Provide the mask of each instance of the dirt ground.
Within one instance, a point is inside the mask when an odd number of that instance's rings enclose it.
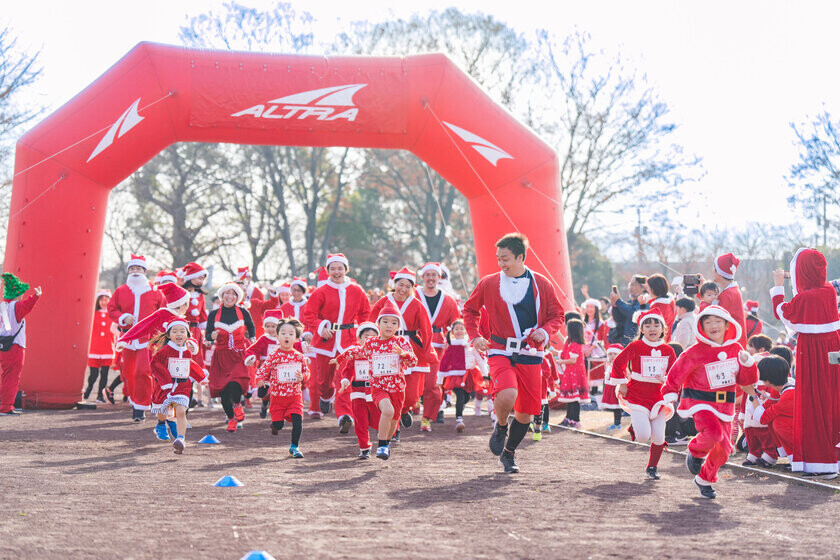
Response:
[[[251,550],[266,550],[276,558],[682,558],[725,558],[744,554],[754,557],[836,558],[840,549],[840,497],[837,492],[729,469],[723,470],[716,501],[700,499],[680,456],[666,453],[661,463],[662,481],[644,481],[647,449],[556,428],[537,444],[528,436],[518,455],[521,474],[505,476],[486,446],[491,427],[489,418],[467,416],[467,432],[457,435],[452,420],[422,435],[417,424],[405,432],[390,461],[358,461],[354,435],[338,435],[334,420],[305,421],[301,448],[307,456],[300,460],[287,459],[288,427],[275,437],[252,410],[240,432],[225,433],[220,408],[194,410],[185,455],[173,455],[171,445],[154,440],[151,421],[132,424],[127,406],[119,404],[94,411],[28,411],[21,417],[0,417],[0,559],[39,558],[178,558],[237,559]],[[211,484],[224,475],[233,475],[245,484],[240,488],[217,488]],[[195,442],[209,432],[219,437],[222,445],[200,445]],[[607,413],[585,413],[589,425],[606,419]]]

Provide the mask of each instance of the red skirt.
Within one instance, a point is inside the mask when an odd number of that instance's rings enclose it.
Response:
[[[444,378],[443,386],[445,391],[451,390],[456,388],[460,388],[469,393],[480,391],[484,388],[485,382],[479,369],[477,367],[469,370],[463,375],[457,376],[448,376]]]
[[[622,408],[619,403],[616,392],[617,385],[606,383],[607,379],[604,384],[600,407],[603,410],[616,410]]]
[[[590,400],[589,387],[586,370],[583,366],[571,365],[565,369],[562,375],[562,379],[560,387],[557,393],[557,400],[564,403],[573,402],[586,402]]]
[[[244,350],[237,350],[216,346],[214,350],[209,370],[209,386],[211,397],[218,397],[220,393],[229,383],[234,382],[239,384],[244,394],[249,391],[250,379],[250,372],[248,367],[244,364],[245,354]]]

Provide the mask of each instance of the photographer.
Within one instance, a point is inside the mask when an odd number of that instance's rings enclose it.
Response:
[[[612,307],[612,314],[618,328],[622,328],[622,335],[620,339],[616,340],[616,343],[626,346],[636,337],[638,325],[633,320],[635,313],[640,310],[648,308],[646,295],[644,289],[647,278],[642,275],[634,275],[628,283],[629,300],[625,301],[621,299],[617,288],[614,285],[610,296],[610,300]]]

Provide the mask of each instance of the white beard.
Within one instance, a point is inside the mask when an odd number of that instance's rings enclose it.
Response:
[[[510,305],[514,305],[520,303],[526,295],[532,278],[527,276],[523,278],[513,278],[508,276],[504,273],[500,273],[500,293],[504,301]]]
[[[144,274],[134,273],[127,276],[126,284],[134,294],[141,294],[151,290],[151,286]]]

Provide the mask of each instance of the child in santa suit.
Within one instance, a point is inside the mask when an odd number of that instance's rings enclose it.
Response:
[[[640,313],[637,319],[639,326],[639,337],[632,342],[615,358],[611,375],[618,385],[617,391],[621,405],[631,416],[632,432],[633,439],[642,443],[651,442],[648,463],[646,469],[647,476],[653,480],[661,479],[657,469],[665,444],[665,429],[667,420],[674,412],[673,405],[664,403],[661,394],[661,387],[676,359],[674,350],[665,343],[666,335],[665,319],[655,310],[647,310]]]
[[[116,328],[108,314],[107,307],[111,294],[110,290],[99,290],[96,295],[96,304],[89,348],[88,362],[89,374],[86,388],[83,397],[86,401],[91,393],[95,382],[99,377],[99,382],[96,401],[100,403],[105,403],[109,369],[114,359],[115,334]]]
[[[369,433],[370,428],[378,427],[380,419],[380,412],[373,400],[370,383],[370,365],[368,360],[351,358],[345,353],[336,357],[336,363],[340,365],[341,393],[351,389],[350,397],[354,421],[354,429],[360,449],[359,460],[368,460],[371,455],[371,443]],[[357,330],[359,345],[352,348],[359,351],[368,338],[380,336],[378,328],[374,323],[367,322],[361,324]]]
[[[563,366],[562,380],[558,392],[557,400],[566,404],[566,416],[561,423],[562,426],[580,428],[580,402],[589,402],[590,398],[587,376],[584,361],[583,347],[584,343],[584,325],[579,319],[570,319],[567,324],[567,338],[562,348],[558,364]]]
[[[294,318],[281,319],[277,326],[277,337],[278,347],[260,366],[257,373],[257,382],[263,391],[269,387],[270,395],[271,432],[275,435],[282,429],[286,421],[291,421],[292,427],[289,454],[291,458],[304,458],[299,446],[302,429],[303,401],[301,385],[310,375],[308,359],[294,347],[299,340],[303,330],[302,324]]]
[[[758,362],[759,377],[766,387],[778,393],[779,398],[775,400],[759,395],[761,403],[753,413],[753,418],[757,423],[768,426],[774,440],[777,444],[777,454],[789,457],[793,452],[794,430],[795,386],[789,379],[790,366],[783,358],[776,356],[770,356]],[[789,470],[792,465],[787,465]]]
[[[534,415],[533,428],[533,441],[541,441],[543,432],[550,433],[549,418],[549,400],[555,394],[556,384],[560,378],[557,366],[551,347],[551,340],[545,344],[545,354],[541,365],[542,379],[541,393],[542,395],[542,406],[540,414]]]
[[[599,406],[603,410],[608,410],[612,411],[613,417],[613,424],[607,427],[607,431],[613,431],[621,428],[621,419],[623,411],[617,397],[617,389],[618,383],[617,379],[612,378],[611,374],[615,357],[625,349],[621,344],[611,344],[607,349],[607,359],[605,369],[604,389],[601,401]]]
[[[716,494],[712,486],[716,482],[718,469],[727,461],[732,449],[731,431],[735,412],[735,388],[740,385],[747,394],[754,394],[752,386],[757,380],[757,371],[754,360],[740,345],[741,329],[725,309],[711,304],[697,315],[696,322],[696,333],[697,343],[682,353],[669,372],[665,385],[662,389],[662,399],[668,403],[674,403],[682,391],[677,413],[683,418],[692,417],[698,434],[689,444],[686,464],[689,471],[696,476],[694,480],[703,498],[715,498]]]
[[[840,317],[838,313],[836,291],[826,280],[826,259],[818,250],[802,248],[798,250],[791,261],[789,272],[793,297],[786,303],[784,287],[785,272],[779,269],[773,272],[775,287],[770,290],[774,312],[788,330],[797,333],[795,353],[796,383],[796,409],[793,451],[791,461],[793,471],[809,476],[829,479],[836,477],[840,466],[840,450],[837,446],[840,441],[840,365],[829,363],[829,353],[840,351]]]
[[[0,353],[0,415],[10,416],[19,414],[14,405],[20,383],[20,379],[25,356],[26,339],[25,318],[32,310],[40,297],[42,292],[40,287],[35,288],[33,294],[23,300],[23,295],[28,291],[29,285],[21,281],[11,273],[3,273],[3,300],[0,304],[0,336],[12,337],[12,342],[9,349]]]
[[[177,319],[167,323],[165,332],[152,339],[152,344],[159,348],[155,353],[150,363],[154,387],[151,402],[151,412],[157,415],[158,423],[155,430],[160,440],[167,440],[167,424],[173,440],[173,449],[176,454],[182,454],[185,447],[185,435],[187,427],[186,411],[189,405],[193,382],[199,383],[204,382],[206,376],[203,369],[191,359],[193,352],[188,346],[190,335],[187,320]],[[175,421],[168,420],[169,415],[174,412]]]
[[[278,349],[277,329],[280,322],[283,318],[282,313],[279,309],[273,309],[265,312],[263,316],[263,326],[264,334],[245,350],[245,365],[256,372],[269,356]],[[260,418],[266,418],[267,416],[270,397],[267,391],[263,391],[261,408],[260,413]],[[296,350],[300,351],[300,347],[297,345]],[[253,384],[257,386],[256,379]]]
[[[262,317],[261,312],[266,308],[258,302],[264,302],[266,298],[262,291],[252,282],[252,275],[249,266],[237,268],[237,274],[234,282],[241,288],[243,295],[241,305],[244,309],[248,310],[251,315],[255,328],[255,336],[260,336],[262,333]]]
[[[306,295],[307,285],[306,279],[294,277],[289,284],[290,297],[280,308],[284,317],[293,317],[302,321],[302,311],[307,301]]]
[[[404,338],[396,334],[400,328],[400,312],[390,302],[386,302],[379,311],[377,322],[380,336],[368,338],[360,348],[348,350],[344,359],[360,359],[369,362],[371,392],[372,398],[380,413],[378,440],[376,456],[386,461],[391,455],[390,440],[396,432],[399,422],[399,416],[405,397],[406,380],[405,371],[418,363],[409,342]]]
[[[650,293],[653,298],[648,301],[649,309],[655,311],[664,319],[665,331],[665,343],[671,342],[671,330],[674,323],[676,312],[676,308],[675,303],[669,292],[670,287],[666,278],[660,274],[655,274],[647,278],[646,284]]]
[[[463,319],[458,319],[453,322],[450,331],[446,334],[447,347],[443,354],[438,371],[438,384],[443,386],[444,391],[452,390],[455,395],[456,430],[459,434],[464,431],[463,413],[464,407],[470,399],[470,395],[481,388],[484,382],[484,376],[490,374],[486,361],[481,354],[469,344],[468,336]]]

